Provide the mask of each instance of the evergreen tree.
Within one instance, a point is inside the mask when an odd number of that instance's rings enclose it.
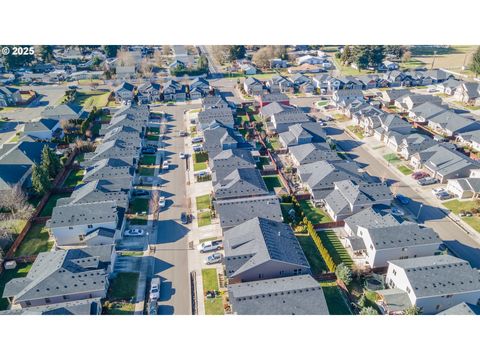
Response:
[[[406,309],[405,310],[404,314],[407,315],[420,315],[421,313],[421,309],[418,307],[414,305]]]
[[[471,64],[470,65],[470,70],[474,72],[476,77],[477,76],[480,74],[480,46],[479,46],[473,55]]]
[[[37,194],[42,195],[46,193],[50,188],[51,184],[49,179],[48,174],[42,166],[37,166],[35,163],[32,168],[32,185],[34,190]]]
[[[349,285],[352,279],[352,274],[350,269],[343,263],[340,263],[336,268],[335,273],[337,277],[345,283],[345,285]]]
[[[237,59],[241,59],[245,57],[246,51],[245,46],[241,45],[233,45],[229,47],[227,55],[229,61],[232,61]]]
[[[105,55],[109,58],[116,57],[117,55],[117,53],[120,48],[120,46],[118,45],[106,45],[102,47],[104,48],[103,49],[105,53]]]
[[[61,169],[61,165],[60,161],[55,153],[46,145],[45,145],[42,150],[42,157],[41,166],[46,173],[50,178],[55,178],[55,177]]]
[[[365,307],[360,311],[360,315],[378,315],[378,314],[377,310],[372,307]]]

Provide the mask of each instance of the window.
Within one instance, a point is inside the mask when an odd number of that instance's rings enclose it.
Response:
[[[45,302],[48,304],[52,303],[51,302],[51,300],[49,298],[45,298]]]
[[[73,227],[69,227],[69,230],[73,230]]]
[[[88,225],[89,230],[90,229],[93,228],[93,225]]]
[[[411,291],[409,287],[407,287],[406,290],[409,295]]]
[[[397,273],[395,269],[394,268],[392,272],[393,274],[394,275],[398,274]]]

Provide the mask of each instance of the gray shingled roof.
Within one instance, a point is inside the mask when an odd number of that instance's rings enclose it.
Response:
[[[96,148],[95,152],[87,153],[85,155],[85,161],[96,161],[104,159],[115,158],[137,158],[140,152],[139,146],[131,146],[127,144],[120,140],[112,140],[103,143]]]
[[[245,142],[242,136],[238,132],[231,128],[225,126],[219,123],[215,123],[207,129],[203,130],[204,143],[203,146],[204,150],[208,152],[210,158],[214,157],[223,150],[228,148],[237,147],[239,143],[243,143]]]
[[[480,315],[480,306],[463,302],[461,303],[456,305],[437,314],[438,315]]]
[[[91,182],[78,186],[73,192],[69,198],[62,198],[58,200],[56,206],[71,204],[91,203],[107,201],[114,201],[118,204],[116,205],[124,208],[128,208],[128,194],[124,191],[110,191],[102,186],[99,179]]]
[[[55,106],[48,106],[42,111],[41,115],[46,118],[57,116],[68,117],[72,119],[77,119],[85,114],[84,113],[83,108],[77,105],[70,103],[66,103]]]
[[[433,171],[437,171],[441,176],[446,176],[450,174],[455,174],[465,169],[474,168],[480,168],[479,163],[462,154],[454,149],[441,144],[430,148],[419,154],[423,160],[424,166]]]
[[[459,115],[452,111],[446,111],[429,118],[429,124],[432,123],[438,124],[441,128],[452,132],[453,133],[459,133],[472,131],[480,129],[480,124],[475,121],[475,120]]]
[[[437,256],[431,256],[388,261],[399,267],[404,269],[413,291],[417,298],[421,297],[436,296],[446,294],[459,293],[480,290],[480,272],[472,268],[467,261],[448,255],[441,255]]]
[[[133,167],[127,162],[123,159],[113,158],[107,158],[98,161],[89,166],[85,168],[85,173],[83,179],[85,182],[104,179],[114,179],[127,178],[131,179],[134,174]]]
[[[242,168],[234,170],[223,178],[217,178],[217,181],[214,187],[215,198],[218,200],[222,199],[243,197],[265,195],[269,193],[265,183],[258,169],[254,168]]]
[[[220,224],[222,228],[227,228],[239,225],[253,218],[262,216],[263,217],[270,220],[283,221],[279,198],[273,194],[272,196],[264,196],[244,198],[228,200],[215,201],[214,206],[220,218]]]
[[[108,278],[107,268],[110,262],[113,245],[104,245],[79,249],[61,250],[40,253],[37,257],[26,277],[14,279],[7,283],[4,290],[3,297],[14,297],[14,301],[24,301],[84,293],[99,291],[106,291],[108,284],[107,278]]]
[[[240,225],[226,231],[224,235],[225,260],[228,277],[236,276],[261,264],[272,260],[292,264],[307,269],[311,268],[298,241],[289,225],[284,223],[257,217],[247,221]]]
[[[341,160],[336,151],[331,150],[329,146],[322,143],[310,143],[294,146],[289,147],[289,151],[292,157],[296,159],[299,164],[302,165],[310,163],[324,160],[333,161]]]
[[[232,111],[230,108],[208,108],[198,113],[198,123],[203,131],[210,126],[212,122],[216,121],[222,124],[227,127],[232,128],[234,127],[234,119]]]
[[[344,220],[346,225],[351,229],[354,234],[356,234],[359,226],[367,228],[394,226],[400,224],[400,221],[389,213],[380,207],[374,206],[365,209],[349,217]]]
[[[59,122],[58,120],[46,118],[41,118],[36,121],[34,121],[26,122],[24,126],[24,132],[28,133],[29,132],[44,131],[48,131],[53,129]]]
[[[267,105],[262,107],[260,111],[260,113],[264,118],[268,118],[273,115],[289,109],[296,109],[292,106],[285,105],[277,102],[272,102]]]
[[[47,222],[48,227],[52,228],[101,223],[117,221],[118,215],[118,209],[116,201],[104,201],[102,202],[88,203],[72,204],[54,207],[51,219]]]
[[[249,282],[244,283],[228,285],[229,299],[234,312],[239,315],[328,315],[329,313],[323,290],[315,279],[309,275],[301,275],[289,277]]]
[[[0,315],[97,315],[99,311],[101,311],[101,298],[94,298],[92,299],[86,299],[53,304],[38,306],[34,306],[26,308],[17,308],[4,311],[0,311]]]
[[[210,166],[214,174],[214,183],[222,179],[236,169],[245,168],[255,168],[256,164],[251,152],[251,149],[236,148],[221,151],[214,157],[210,159]]]
[[[299,166],[297,172],[302,182],[308,184],[311,190],[329,188],[334,188],[334,182],[344,180],[359,180],[363,179],[363,174],[357,164],[357,163],[349,161],[340,161],[332,163],[327,161],[320,161],[316,162],[310,163]]]
[[[227,101],[224,100],[222,96],[218,95],[214,95],[216,96],[207,96],[203,98],[202,99],[202,107],[207,108],[211,108],[224,107],[228,105]]]

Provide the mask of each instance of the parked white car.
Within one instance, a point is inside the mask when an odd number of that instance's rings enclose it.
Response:
[[[155,301],[159,299],[160,292],[161,280],[159,277],[153,277],[151,281],[150,292],[149,297],[151,301]]]
[[[221,241],[207,241],[198,245],[197,249],[202,253],[213,251],[217,251],[223,248],[223,245]]]
[[[187,155],[183,152],[180,152],[179,155],[180,159],[186,159]]]
[[[162,165],[162,170],[168,170],[169,168],[169,161],[167,160],[165,160]]]
[[[161,208],[165,207],[166,205],[166,200],[164,196],[160,196],[159,199],[158,204],[160,207]]]
[[[223,257],[221,253],[214,253],[210,255],[204,260],[204,262],[207,266],[208,265],[219,263],[221,263]]]
[[[432,194],[436,196],[437,196],[438,193],[441,193],[446,192],[445,188],[434,188],[436,189],[432,189]]]
[[[144,231],[143,229],[129,229],[124,232],[124,236],[133,236],[131,237],[139,236],[143,236],[145,232]]]

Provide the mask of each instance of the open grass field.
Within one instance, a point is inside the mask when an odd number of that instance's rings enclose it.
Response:
[[[319,208],[315,207],[311,201],[307,200],[303,200],[299,202],[300,206],[304,213],[307,218],[308,219],[313,223],[311,224],[323,223],[327,223],[332,221],[332,220],[326,212]]]
[[[88,110],[94,107],[98,108],[102,108],[107,106],[109,97],[111,92],[107,92],[99,90],[93,90],[91,91],[78,91],[73,102],[75,104],[83,107]]]
[[[30,229],[25,238],[15,252],[15,257],[35,255],[41,252],[45,252],[50,250],[53,246],[54,242],[49,240],[49,234],[47,229],[44,224],[34,224]]]

